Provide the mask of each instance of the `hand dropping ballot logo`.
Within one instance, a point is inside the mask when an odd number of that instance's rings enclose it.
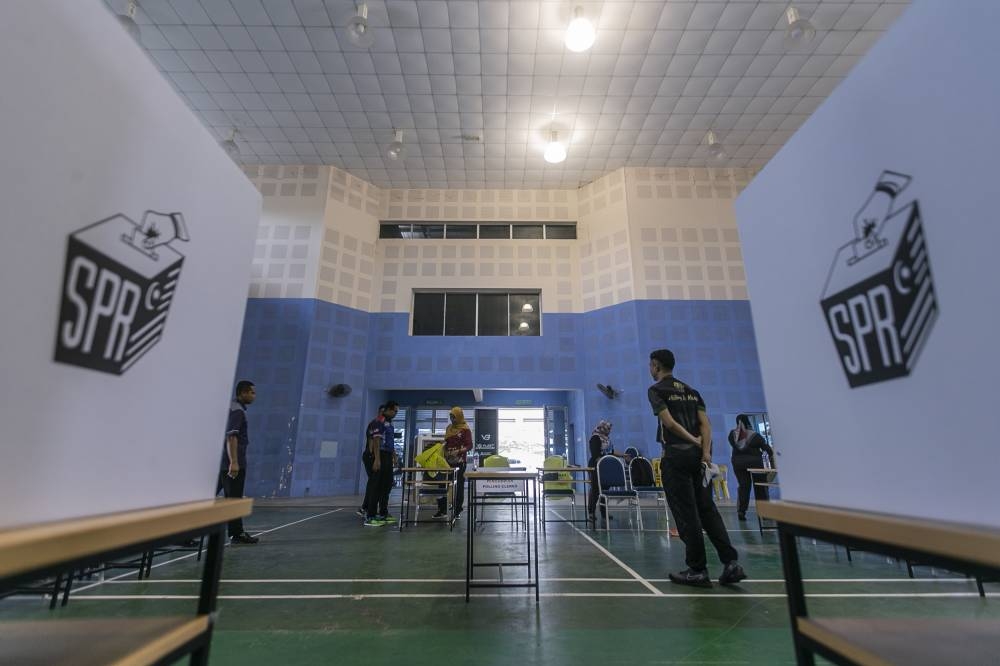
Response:
[[[911,182],[911,176],[884,170],[874,190],[854,219],[854,238],[838,249],[825,286],[821,305],[849,384],[852,388],[909,375],[930,332],[938,312],[928,253],[918,202],[914,200],[901,205],[898,197]]]
[[[182,214],[146,211],[140,224],[119,213],[73,233],[68,242],[55,354],[55,361],[119,375],[126,371],[161,339],[184,258],[175,248],[176,241],[188,241],[189,237]]]

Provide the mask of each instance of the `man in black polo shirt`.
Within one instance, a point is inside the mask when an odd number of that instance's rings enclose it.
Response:
[[[236,385],[236,399],[231,403],[226,432],[226,438],[222,458],[222,462],[216,494],[222,489],[226,498],[243,498],[246,477],[247,461],[246,452],[249,444],[246,409],[255,399],[255,386],[251,381],[241,380]],[[245,532],[241,517],[228,523],[228,533],[232,544],[256,544],[260,540]]]
[[[711,581],[708,575],[703,530],[707,533],[725,567],[718,581],[724,585],[734,584],[747,577],[738,560],[738,554],[731,544],[725,526],[712,498],[711,490],[704,482],[706,465],[711,465],[711,428],[703,399],[696,390],[672,376],[676,358],[670,350],[661,349],[650,353],[650,373],[656,383],[648,389],[648,399],[658,422],[658,438],[663,447],[662,474],[669,507],[676,521],[679,534],[686,547],[686,571],[668,574],[671,581],[679,584],[710,587]]]

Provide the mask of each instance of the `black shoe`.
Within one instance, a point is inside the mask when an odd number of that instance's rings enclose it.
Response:
[[[446,518],[448,513],[443,511],[439,511],[433,515],[432,518],[437,519]]]
[[[364,518],[367,518],[367,512],[363,509],[365,508],[360,508],[355,512],[357,516]]]
[[[190,539],[179,544],[179,545],[183,547],[190,548],[198,548],[201,544],[200,539]]]
[[[741,565],[736,561],[732,561],[725,565],[724,569],[719,578],[719,583],[722,585],[733,585],[747,578],[747,575]]]
[[[230,539],[231,544],[245,544],[250,545],[259,543],[259,538],[252,536],[246,532],[241,533],[241,534],[234,536]]]
[[[670,581],[677,584],[700,587],[709,587],[713,586],[706,570],[699,571],[688,569],[678,573],[670,573],[669,576]]]
[[[739,514],[738,515],[738,520],[741,521],[747,521],[747,518],[745,513],[741,513]]]

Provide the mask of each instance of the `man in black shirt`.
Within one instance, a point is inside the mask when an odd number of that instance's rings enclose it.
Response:
[[[661,465],[668,504],[677,524],[679,534],[686,547],[687,570],[668,576],[673,583],[706,587],[712,586],[708,575],[703,530],[707,533],[724,567],[718,581],[724,585],[734,584],[747,577],[738,560],[738,554],[731,544],[725,526],[712,498],[711,490],[704,482],[706,465],[711,465],[711,428],[703,399],[696,390],[672,376],[676,358],[670,350],[662,349],[650,353],[650,373],[656,383],[648,389],[648,400],[658,420],[658,438],[664,451]]]

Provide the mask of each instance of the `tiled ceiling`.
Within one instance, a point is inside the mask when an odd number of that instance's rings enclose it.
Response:
[[[764,166],[906,7],[908,0],[795,2],[795,7],[815,24],[818,34],[806,47],[790,51],[783,47],[786,2],[737,0],[558,2],[443,0],[375,0],[367,3],[374,46],[360,49],[349,42],[344,29],[356,6],[350,0],[138,0],[139,39],[161,71],[221,141],[236,127],[240,162],[251,164],[330,164],[384,188],[574,188],[620,166]],[[589,52],[567,51],[562,36],[576,5],[596,24],[597,38]],[[568,157],[559,165],[546,164],[541,154],[552,128],[567,145]],[[386,153],[395,129],[403,130],[403,158],[391,161]],[[704,138],[711,128],[727,153],[722,160],[711,158]],[[115,12],[123,12],[127,0],[105,0]]]

